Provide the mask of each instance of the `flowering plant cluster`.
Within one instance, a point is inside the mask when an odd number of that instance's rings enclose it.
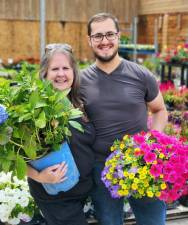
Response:
[[[176,138],[172,136],[169,136],[160,132],[152,130],[148,132],[142,132],[133,136],[125,135],[122,140],[116,140],[111,148],[112,153],[110,155],[106,160],[105,167],[102,173],[102,180],[110,192],[112,197],[115,198],[134,196],[135,198],[150,197],[156,197],[166,202],[170,202],[176,200],[182,195],[188,193],[188,146],[184,145]]]
[[[177,137],[182,141],[187,144],[188,144],[188,111],[171,111],[173,112],[169,112],[168,118],[168,122],[165,128],[164,132],[169,135],[172,135]]]
[[[0,84],[0,104],[4,106],[0,106],[0,170],[7,171],[14,171],[19,178],[24,178],[26,171],[26,164],[29,160],[33,160],[43,156],[50,152],[50,151],[59,149],[59,148],[63,141],[68,139],[71,134],[69,127],[72,126],[82,131],[81,125],[73,119],[82,117],[82,112],[78,109],[74,108],[67,96],[70,90],[61,91],[55,90],[50,82],[45,80],[43,81],[38,79],[36,71],[29,71],[25,65],[22,69],[15,77],[10,80]]]
[[[161,60],[161,61],[169,63],[179,63],[188,62],[188,43],[183,43],[178,45],[173,48],[166,48],[164,52],[160,53],[158,56]]]
[[[34,201],[30,195],[28,186],[26,180],[18,180],[16,176],[12,177],[12,176],[11,172],[7,173],[1,172],[0,175],[0,221],[4,223],[6,222],[9,224],[18,224],[22,221],[25,222],[29,222],[34,214],[36,207],[34,203]]]
[[[187,88],[184,86],[182,86],[178,88],[176,88],[174,84],[170,81],[169,81],[165,83],[162,83],[159,85],[161,93],[162,93],[163,97],[168,109],[171,110],[175,108],[175,109],[184,110],[187,108],[188,108],[188,88]]]
[[[8,116],[7,111],[6,113],[6,108],[2,105],[0,105],[0,126],[2,124],[7,120]]]

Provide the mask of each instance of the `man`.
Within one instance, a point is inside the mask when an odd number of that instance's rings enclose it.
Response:
[[[96,140],[94,146],[96,161],[94,169],[94,174],[95,186],[92,194],[92,198],[100,225],[123,225],[123,199],[112,199],[108,191],[104,186],[101,180],[101,172],[104,167],[105,158],[110,154],[110,147],[115,139],[121,139],[126,133],[133,134],[147,129],[147,119],[148,107],[152,114],[152,129],[162,131],[167,120],[167,112],[156,81],[150,72],[146,69],[134,63],[121,58],[118,54],[118,45],[120,36],[119,27],[117,19],[110,14],[104,13],[93,16],[88,23],[88,36],[89,44],[96,58],[95,64],[86,69],[82,72],[81,87],[81,94],[85,105],[85,109],[90,119],[94,124],[96,131]],[[149,198],[135,199],[130,196],[129,201],[137,220],[137,225],[165,225],[165,206],[164,202],[154,199]]]

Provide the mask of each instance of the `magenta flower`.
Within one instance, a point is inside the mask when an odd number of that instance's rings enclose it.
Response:
[[[157,158],[155,153],[149,152],[148,152],[144,155],[144,159],[146,163],[150,163],[156,160],[156,158]]]
[[[119,198],[125,196],[132,196],[136,198],[140,198],[144,196],[148,196],[148,187],[144,188],[142,184],[142,179],[143,171],[146,176],[144,179],[148,182],[153,194],[156,195],[156,190],[152,188],[153,186],[158,187],[157,189],[160,193],[160,199],[166,202],[170,202],[176,200],[182,195],[188,193],[188,146],[185,145],[175,137],[164,134],[158,131],[153,131],[153,130],[147,133],[145,132],[130,136],[126,140],[116,141],[113,146],[114,152],[107,158],[105,167],[102,174],[102,180],[110,192],[113,198]],[[137,177],[138,187],[133,189],[131,184],[133,181]],[[120,145],[122,142],[126,147],[121,151]],[[138,191],[142,185],[142,194]]]
[[[145,152],[151,151],[151,146],[146,143],[142,143],[140,146],[140,149]]]
[[[161,173],[162,175],[162,166],[160,165],[155,164],[151,166],[150,173],[155,177],[159,177],[160,175]]]
[[[139,135],[134,135],[133,139],[135,143],[136,141],[137,144],[141,144],[145,142],[145,138],[143,136]]]
[[[167,181],[171,183],[175,183],[177,179],[177,174],[173,171],[171,171],[168,175]]]

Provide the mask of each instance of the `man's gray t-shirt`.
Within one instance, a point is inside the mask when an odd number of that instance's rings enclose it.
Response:
[[[108,74],[101,70],[94,64],[81,72],[81,96],[84,102],[86,112],[89,118],[94,124],[96,131],[96,140],[94,146],[97,161],[104,161],[110,152],[110,147],[115,139],[121,139],[126,134],[133,134],[147,129],[147,107],[146,103],[152,101],[157,95],[159,90],[158,85],[153,75],[146,69],[132,62],[122,59],[120,64],[112,73]]]

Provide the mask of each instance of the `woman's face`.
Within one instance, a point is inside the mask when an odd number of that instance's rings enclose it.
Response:
[[[73,84],[74,74],[73,70],[71,67],[68,59],[67,56],[62,53],[55,53],[49,63],[49,66],[47,71],[47,75],[46,79],[51,81],[53,85],[53,87],[58,89],[60,90],[64,90],[70,88],[71,88],[72,84]]]

